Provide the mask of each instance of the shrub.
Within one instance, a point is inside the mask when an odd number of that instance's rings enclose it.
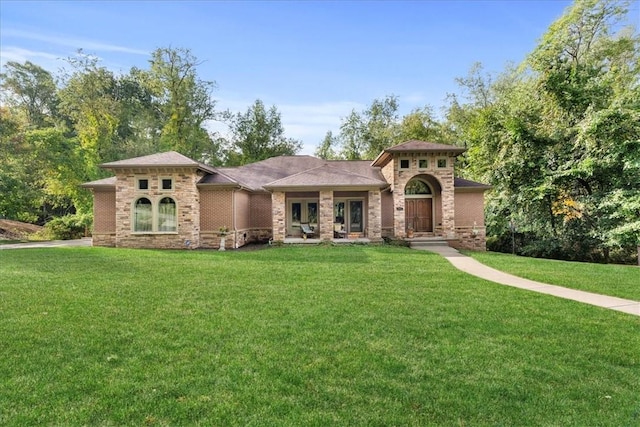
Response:
[[[84,214],[73,214],[54,218],[45,224],[43,235],[48,239],[55,240],[65,240],[78,239],[84,237],[92,222],[92,216]]]

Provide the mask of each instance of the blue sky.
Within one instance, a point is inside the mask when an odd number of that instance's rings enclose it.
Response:
[[[115,71],[127,72],[132,66],[147,68],[150,52],[159,47],[186,47],[202,62],[198,70],[201,79],[217,81],[218,89],[214,94],[220,110],[244,111],[259,97],[269,106],[275,104],[280,111],[287,136],[303,140],[303,154],[311,154],[328,130],[338,133],[341,119],[353,109],[360,111],[374,99],[390,94],[398,96],[402,115],[429,104],[439,113],[448,93],[459,92],[454,79],[466,75],[474,62],[481,62],[488,72],[501,72],[509,62],[520,63],[534,47],[552,22],[558,19],[571,2],[558,0],[468,1],[312,1],[298,2],[238,1],[26,1],[0,0],[0,63],[30,60],[53,72],[66,65],[62,59],[71,56],[80,48],[101,58],[103,65]],[[224,131],[224,127],[214,124],[213,129]]]

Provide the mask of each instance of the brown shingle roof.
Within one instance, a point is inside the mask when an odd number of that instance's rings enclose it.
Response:
[[[467,150],[465,148],[452,145],[435,143],[425,141],[411,140],[391,147],[387,148],[377,156],[377,157],[370,165],[383,167],[391,158],[390,153],[444,153],[461,154]]]
[[[110,177],[102,179],[93,181],[81,184],[80,186],[84,188],[101,188],[99,187],[106,188],[111,187],[115,188],[116,182],[116,177]]]
[[[484,191],[493,188],[492,186],[465,179],[461,178],[454,178],[454,188],[457,189],[481,190]]]
[[[381,179],[377,179],[355,173],[328,163],[324,163],[323,165],[295,174],[286,177],[264,185],[262,186],[267,189],[286,188],[319,188],[324,187],[339,188],[383,188],[388,186],[387,182]]]
[[[136,167],[197,167],[197,168],[207,172],[215,172],[215,169],[209,166],[189,158],[175,151],[171,151],[128,159],[101,164],[101,167],[107,169],[112,169]]]

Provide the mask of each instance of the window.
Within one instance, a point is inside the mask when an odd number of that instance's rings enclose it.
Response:
[[[400,159],[400,164],[399,168],[402,169],[409,169],[410,167],[410,160],[408,159]]]
[[[440,168],[446,168],[447,166],[447,159],[445,158],[441,158],[437,160],[437,167]]]
[[[134,212],[134,231],[141,232],[152,231],[153,220],[152,207],[151,201],[147,198],[142,198],[138,199],[135,203]]]
[[[177,215],[176,204],[172,198],[168,197],[164,197],[160,201],[158,209],[158,231],[163,232],[176,232]]]
[[[177,232],[177,210],[175,200],[169,197],[162,198],[157,204],[152,202],[149,198],[141,197],[135,201],[133,208],[133,231],[143,233],[166,232]]]
[[[419,169],[427,169],[428,167],[428,159],[419,159],[418,161],[419,165]]]
[[[140,190],[148,190],[149,188],[149,180],[147,179],[138,179],[137,182],[137,189]]]
[[[405,195],[425,195],[432,194],[431,190],[426,183],[422,181],[417,179],[412,179],[405,187]]]
[[[160,188],[162,189],[160,190],[172,190],[173,188],[173,180],[170,178],[162,178],[160,184],[161,184]]]

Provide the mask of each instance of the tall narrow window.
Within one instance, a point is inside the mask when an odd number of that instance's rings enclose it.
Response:
[[[153,223],[152,205],[150,200],[144,197],[139,199],[135,202],[134,211],[134,231],[139,232],[143,232],[152,231]]]
[[[163,232],[176,232],[177,216],[176,203],[171,197],[165,197],[160,200],[158,212],[158,231]]]

